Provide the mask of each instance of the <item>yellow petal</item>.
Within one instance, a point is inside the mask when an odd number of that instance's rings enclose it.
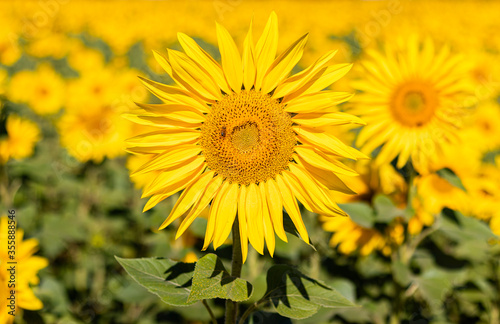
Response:
[[[159,194],[158,195],[154,195],[150,197],[150,198],[146,204],[143,209],[143,212],[145,212],[149,210],[155,206],[160,202],[168,197],[167,195]]]
[[[280,191],[282,198],[283,204],[287,212],[295,226],[298,232],[301,237],[305,242],[309,242],[309,238],[306,227],[303,222],[297,202],[291,190],[287,184],[283,180],[281,175],[276,175],[276,182]]]
[[[268,93],[275,89],[279,83],[283,81],[290,73],[294,67],[302,57],[303,51],[308,39],[308,34],[305,34],[294,43],[283,53],[277,58],[269,68],[264,78],[262,86],[262,93]]]
[[[292,118],[295,123],[309,127],[314,128],[319,127],[344,125],[348,124],[359,125],[366,125],[366,123],[358,117],[350,114],[339,112],[333,113],[317,113],[297,114]]]
[[[401,145],[399,140],[395,137],[394,137],[384,144],[380,152],[377,156],[375,162],[376,160],[377,165],[379,165],[387,163],[391,163],[391,162],[398,154],[401,150]],[[431,145],[430,142],[429,145]]]
[[[144,207],[143,212],[147,211],[153,207],[161,201],[192,184],[206,168],[206,165],[202,164],[195,169],[188,173],[184,174],[184,177],[176,177],[175,179],[173,173],[171,176],[170,182],[168,186],[164,186],[160,188],[157,188],[156,193],[149,200]]]
[[[182,33],[178,33],[178,39],[182,47],[188,56],[191,58],[207,71],[213,78],[217,84],[225,93],[229,93],[230,89],[224,76],[222,69],[219,64],[190,37]]]
[[[158,52],[154,50],[153,49],[153,54],[156,60],[165,71],[172,77],[172,73],[173,73],[171,65],[169,61],[165,56]]]
[[[382,120],[378,123],[369,123],[368,126],[364,127],[358,135],[356,142],[356,146],[363,146],[368,141],[378,143],[374,146],[370,145],[373,149],[377,147],[388,139],[396,129],[393,127],[389,127],[391,122],[390,120]],[[369,150],[365,148],[368,152]]]
[[[150,113],[161,116],[171,119],[185,122],[190,123],[201,123],[206,120],[205,115],[197,109],[186,105],[172,104],[146,104],[136,103],[139,107]]]
[[[355,160],[359,157],[361,157],[361,153],[349,146],[343,143],[336,137],[325,132],[316,132],[313,128],[293,126],[294,131],[298,134],[298,139],[303,142],[322,148],[324,151],[329,152],[338,156],[345,157]]]
[[[374,62],[368,61],[365,60],[362,64],[363,68],[376,80],[376,82],[384,85],[389,88],[393,88],[394,86],[394,82],[395,82],[390,73],[390,71],[386,71],[383,69],[384,63],[378,61]]]
[[[331,190],[339,191],[346,194],[355,194],[355,192],[350,188],[334,173],[330,170],[321,169],[314,166],[302,160],[298,160],[297,163],[305,169],[306,169],[311,176],[320,184],[326,189]]]
[[[318,72],[302,87],[295,92],[290,94],[284,98],[285,102],[293,98],[304,95],[321,91],[323,90],[341,78],[352,68],[352,64],[336,64],[322,69]]]
[[[137,146],[132,146],[125,149],[126,152],[133,154],[143,155],[146,154],[160,154],[166,152],[164,151],[170,150],[173,146],[180,145],[178,144],[174,144],[170,145],[166,145],[152,146],[147,147]],[[196,144],[198,141],[198,139],[192,139],[194,140],[184,141],[180,144]]]
[[[205,251],[213,240],[214,237],[217,218],[217,216],[220,210],[221,201],[224,197],[229,187],[229,182],[225,181],[215,197],[213,201],[210,209],[210,213],[208,219],[206,231],[204,240],[204,244],[202,250]]]
[[[282,100],[286,102],[285,111],[292,113],[315,113],[337,112],[338,110],[337,105],[346,101],[352,98],[353,94],[345,92],[324,91],[310,94],[288,101]]]
[[[300,184],[294,175],[290,173],[283,173],[283,180],[289,187],[292,193],[297,199],[306,209],[310,211],[319,213],[320,209],[314,201],[309,196],[305,190]]]
[[[210,171],[204,173],[191,185],[184,190],[174,206],[171,211],[169,215],[162,224],[159,229],[160,230],[170,225],[173,221],[181,216],[190,209],[193,204],[199,199],[203,192],[203,190],[207,185],[213,178],[215,171]]]
[[[208,205],[213,198],[220,190],[223,179],[221,176],[217,176],[213,178],[203,191],[202,195],[200,197],[190,210],[188,215],[186,217],[181,223],[176,234],[176,239],[181,236],[190,225]]]
[[[144,187],[142,198],[155,194],[165,194],[172,191],[176,192],[180,190],[174,190],[179,186],[186,183],[188,183],[181,178],[192,176],[196,174],[201,174],[200,170],[206,168],[205,158],[201,156],[198,156],[193,159],[188,160],[178,165],[179,166],[168,171],[163,171],[159,173],[153,181]]]
[[[146,147],[170,146],[184,144],[187,142],[198,139],[200,132],[196,130],[188,129],[166,129],[159,131],[151,132],[139,135],[126,140],[127,146]]]
[[[175,166],[185,161],[193,158],[198,155],[201,151],[201,146],[197,145],[188,144],[186,145],[177,146],[170,150],[158,155],[149,161],[133,172],[131,174],[132,176],[149,172],[153,171],[157,171],[167,169]]]
[[[221,204],[217,213],[216,230],[214,236],[214,244],[213,242],[214,249],[216,249],[223,244],[228,237],[230,233],[236,216],[238,201],[239,188],[239,184],[235,183],[231,183],[227,191],[224,195],[221,200]]]
[[[28,259],[37,251],[38,251],[39,247],[38,248],[39,243],[38,240],[33,238],[31,239],[22,240],[22,238],[19,234],[19,230],[17,233],[18,240],[23,242],[21,244],[17,246],[16,257],[19,261],[25,258]],[[7,223],[4,224],[6,225],[1,227],[3,231],[3,228],[7,229]],[[27,260],[23,260],[23,266],[25,261]],[[4,217],[3,215],[2,218]]]
[[[251,22],[249,30],[244,42],[243,59],[243,83],[246,90],[250,90],[254,86],[255,82],[256,72],[255,51],[254,47],[252,31],[252,27],[253,23]]]
[[[371,49],[366,53],[377,63],[376,68],[381,71],[377,73],[382,76],[382,82],[384,82],[391,87],[395,84],[394,83],[401,79],[401,75],[396,65],[392,62],[393,58],[389,55],[385,56],[381,53],[375,50]]]
[[[248,227],[246,213],[246,186],[241,186],[240,191],[238,202],[238,215],[237,213],[239,224],[240,238],[242,254],[242,260],[243,264],[246,261],[248,253]]]
[[[271,257],[273,256],[275,247],[275,234],[273,225],[271,219],[267,201],[267,196],[266,189],[264,183],[258,185],[260,191],[262,204],[262,213],[264,233],[266,244]]]
[[[312,147],[304,145],[300,145],[295,147],[295,152],[297,152],[298,156],[306,162],[318,168],[331,171],[335,173],[350,176],[357,176],[358,173],[344,164],[338,160],[323,153],[319,150],[316,150]]]
[[[283,224],[283,216],[282,212],[283,206],[281,196],[278,187],[276,183],[273,179],[269,179],[265,184],[266,188],[268,208],[269,208],[271,217],[275,231],[279,238],[285,242],[287,242],[287,239]]]
[[[270,16],[263,32],[256,45],[256,50],[257,72],[255,86],[255,90],[260,90],[265,75],[275,58],[277,49],[278,41],[278,24],[276,12],[272,12]]]
[[[330,216],[345,215],[345,212],[341,210],[338,206],[333,200],[330,195],[325,192],[318,184],[316,180],[304,169],[297,165],[290,163],[289,165],[291,173],[296,177],[300,186],[304,189],[305,199],[309,198],[308,202],[314,207],[315,206],[320,210],[319,214],[327,215]],[[283,173],[289,175],[290,172],[287,171]]]
[[[182,52],[172,50],[168,50],[168,53],[173,72],[172,77],[178,84],[182,84],[188,90],[204,99],[213,100],[220,100],[222,96],[219,87],[211,76],[205,71],[200,68],[195,62]]]
[[[210,111],[204,100],[197,99],[191,95],[188,91],[175,87],[162,84],[154,81],[139,77],[141,81],[148,89],[152,93],[157,97],[163,101],[167,103],[176,103],[181,104],[195,108],[203,112],[210,112]]]
[[[126,119],[137,124],[155,127],[162,128],[187,128],[196,129],[200,127],[201,123],[190,123],[169,118],[157,116],[150,113],[145,112],[143,109],[139,111],[134,111],[130,114],[122,114],[121,116]]]
[[[241,90],[243,79],[243,72],[242,63],[241,59],[240,54],[233,39],[227,30],[222,26],[217,23],[216,25],[217,29],[217,33],[218,43],[221,55],[222,65],[225,75],[230,86],[235,92],[239,93]]]
[[[324,55],[313,64],[306,69],[290,77],[277,87],[275,92],[273,94],[273,98],[281,98],[287,95],[300,88],[304,85],[322,68],[330,61],[337,52],[337,50],[333,50]]]
[[[261,200],[260,193],[255,183],[251,183],[247,188],[246,203],[246,207],[245,214],[247,219],[248,229],[248,234],[249,240],[252,245],[257,251],[258,253],[263,254],[264,246],[264,233],[262,211],[262,204]]]

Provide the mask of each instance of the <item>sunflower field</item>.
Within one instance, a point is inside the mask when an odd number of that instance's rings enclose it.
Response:
[[[322,323],[477,323],[500,324],[500,1],[375,0],[331,1],[198,0],[132,1],[35,0],[0,1],[0,323],[142,323]]]

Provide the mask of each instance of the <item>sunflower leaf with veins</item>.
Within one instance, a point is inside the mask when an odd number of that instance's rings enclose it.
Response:
[[[197,261],[193,277],[193,283],[191,292],[188,299],[188,302],[192,302],[205,299],[220,298],[239,302],[244,301],[250,298],[253,290],[253,288],[251,284],[245,280],[230,275],[227,271],[219,258],[214,254],[208,254]]]

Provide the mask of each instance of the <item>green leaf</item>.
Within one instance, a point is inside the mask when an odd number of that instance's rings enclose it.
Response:
[[[375,215],[373,210],[370,205],[364,202],[354,202],[356,203],[340,204],[339,203],[339,207],[347,213],[354,222],[361,226],[365,228],[372,228],[374,224],[375,220]]]
[[[249,299],[252,293],[253,288],[251,284],[243,279],[231,276],[226,270],[220,259],[214,254],[207,254],[198,261],[195,268],[191,293],[189,295],[188,301],[191,302],[205,299],[220,298],[240,302]]]
[[[278,313],[283,316],[297,319],[301,319],[309,317],[315,314],[318,310],[320,306],[331,308],[338,307],[351,307],[355,305],[334,289],[317,280],[307,277],[298,270],[287,265],[274,265],[267,271],[267,288],[265,296],[273,305]]]
[[[416,278],[416,282],[420,291],[422,295],[430,305],[434,312],[439,309],[442,305],[445,299],[451,290],[453,286],[453,273],[449,271],[445,271],[435,268],[436,269],[431,269],[425,272],[420,276]]]
[[[384,223],[390,223],[394,218],[399,217],[405,217],[405,210],[400,209],[396,207],[390,198],[384,195],[380,194],[373,199],[373,203],[376,213],[375,217],[377,222]]]
[[[391,265],[393,276],[395,281],[403,287],[405,287],[411,282],[412,278],[412,274],[407,265],[398,260],[395,260]]]
[[[188,263],[178,262],[167,259],[153,258],[131,259],[123,259],[115,256],[116,259],[133,279],[152,293],[158,295],[162,301],[170,305],[177,306],[186,306],[196,302],[188,300],[191,290],[191,286],[194,269],[195,267],[193,263]]]
[[[441,229],[448,237],[458,242],[462,241],[463,242],[475,240],[481,241],[486,244],[489,240],[497,237],[491,230],[487,224],[480,220],[473,217],[467,217],[459,212],[445,209],[441,215],[442,220]]]
[[[369,278],[377,277],[392,273],[391,272],[391,269],[389,264],[378,257],[373,253],[369,254],[369,255],[358,258],[356,264],[356,270],[362,277]]]
[[[466,191],[465,187],[460,179],[451,169],[447,168],[444,168],[437,171],[436,174],[447,181],[452,185],[464,191]]]
[[[316,251],[317,251],[309,237],[309,242],[305,242],[299,234],[293,222],[287,213],[283,213],[283,225],[285,232],[286,232],[295,236],[301,240],[306,243]]]

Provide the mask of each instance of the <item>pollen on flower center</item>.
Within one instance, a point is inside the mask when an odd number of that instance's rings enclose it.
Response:
[[[421,127],[431,120],[435,112],[438,105],[437,93],[432,86],[424,82],[416,81],[412,81],[401,85],[395,92],[392,98],[390,107],[394,118],[404,125],[411,127]]]
[[[297,141],[292,128],[291,115],[284,111],[284,105],[267,95],[252,90],[235,93],[224,96],[222,100],[216,102],[202,127],[201,143],[208,167],[232,182],[243,184],[257,183],[272,178],[285,169],[290,160]]]

